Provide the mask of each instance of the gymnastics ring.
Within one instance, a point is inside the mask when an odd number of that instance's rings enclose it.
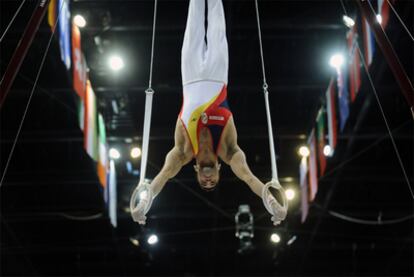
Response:
[[[154,197],[152,189],[148,186],[150,185],[148,181],[144,180],[144,181],[140,183],[134,191],[131,197],[130,202],[130,212],[132,213],[137,206],[138,206],[141,201],[144,201],[145,204],[144,215],[148,212],[152,204]]]
[[[279,210],[284,214],[286,214],[288,209],[288,203],[285,196],[285,192],[283,188],[280,184],[278,180],[274,179],[273,178],[270,182],[266,183],[262,190],[262,197],[263,203],[268,212],[274,216],[279,216],[274,214],[274,212],[269,203],[272,202],[268,200],[272,200]],[[274,196],[270,193],[270,187],[274,188],[281,192],[282,201],[282,205],[278,202]]]

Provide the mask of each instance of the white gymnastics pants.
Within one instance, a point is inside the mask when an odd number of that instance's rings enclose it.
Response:
[[[181,62],[182,80],[184,85],[199,81],[211,81],[223,83],[227,85],[228,79],[228,48],[226,34],[225,18],[222,0],[207,0],[208,9],[207,26],[207,45],[205,42],[205,0],[190,0],[188,15],[182,50]]]

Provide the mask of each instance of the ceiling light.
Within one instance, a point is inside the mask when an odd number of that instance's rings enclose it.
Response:
[[[298,149],[300,150],[298,151],[301,156],[304,157],[308,157],[310,153],[309,148],[306,146],[302,146]]]
[[[129,238],[130,241],[133,245],[138,246],[139,246],[139,240],[135,238]]]
[[[158,238],[157,236],[153,234],[154,235],[151,235],[149,236],[147,242],[149,243],[147,244],[153,245],[157,243],[158,242]]]
[[[286,182],[293,182],[294,180],[294,178],[292,177],[285,177],[284,180]]]
[[[331,57],[329,62],[330,66],[335,68],[338,69],[343,65],[344,61],[344,56],[341,54],[336,54]]]
[[[323,152],[325,156],[331,156],[332,154],[332,149],[330,145],[325,145],[323,149]]]
[[[133,159],[135,159],[141,156],[141,149],[138,147],[133,147],[131,150],[130,154]]]
[[[111,56],[109,59],[109,64],[110,68],[114,71],[118,71],[122,69],[124,67],[124,63],[123,59],[119,56]]]
[[[86,22],[85,18],[81,15],[76,15],[75,17],[74,15],[73,21],[78,27],[82,28],[86,26]]]
[[[288,201],[289,199],[289,201],[294,199],[295,197],[295,191],[292,189],[287,189],[285,192],[285,194]]]
[[[271,242],[272,242],[276,244],[280,242],[281,240],[280,236],[278,234],[274,233],[273,233],[270,238]]]
[[[344,15],[343,18],[342,17],[344,23],[347,27],[352,28],[355,24],[355,22],[351,17]]]
[[[111,148],[109,151],[109,157],[112,159],[119,159],[121,156],[120,152],[115,148]]]
[[[377,14],[376,17],[378,23],[381,24],[382,22],[382,18],[381,14]]]

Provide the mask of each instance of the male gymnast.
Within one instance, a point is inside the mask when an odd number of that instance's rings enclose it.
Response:
[[[182,49],[181,66],[183,89],[183,101],[182,108],[176,123],[174,139],[176,143],[166,156],[165,162],[161,170],[148,187],[154,197],[160,192],[168,180],[176,176],[182,167],[194,159],[196,163],[194,167],[199,184],[205,191],[211,191],[216,187],[219,180],[220,165],[219,158],[230,167],[236,176],[247,184],[254,193],[261,198],[264,185],[250,170],[244,153],[237,143],[237,133],[233,118],[227,102],[228,54],[224,9],[221,0],[208,0],[208,23],[207,34],[205,43],[205,0],[190,0],[186,27]],[[273,212],[272,222],[276,225],[286,217],[286,210],[281,209],[276,200],[272,197],[269,204]],[[136,208],[131,211],[134,221],[144,225],[146,219],[145,215],[147,202],[143,198]]]

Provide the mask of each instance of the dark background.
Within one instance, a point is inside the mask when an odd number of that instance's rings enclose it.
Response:
[[[362,85],[335,153],[328,161],[327,175],[320,180],[318,193],[305,224],[300,224],[299,165],[298,147],[306,142],[333,72],[328,63],[329,57],[338,50],[346,50],[346,29],[341,20],[343,11],[340,1],[260,1],[260,7],[265,58],[281,185],[297,189],[297,196],[290,206],[289,215],[281,226],[274,227],[261,201],[223,165],[220,186],[212,193],[203,192],[198,186],[191,166],[185,167],[165,188],[154,203],[144,228],[133,222],[127,210],[130,195],[140,176],[129,174],[125,164],[129,160],[137,170],[140,162],[128,158],[128,149],[141,143],[145,90],[148,85],[153,9],[153,1],[137,0],[78,0],[71,3],[72,14],[79,12],[86,17],[88,24],[82,31],[82,47],[88,63],[91,82],[98,98],[99,110],[105,117],[109,145],[121,148],[123,156],[116,164],[118,179],[118,228],[111,227],[93,162],[83,150],[82,133],[77,124],[76,96],[71,87],[71,78],[60,59],[58,36],[53,40],[4,182],[1,188],[1,275],[63,275],[67,276],[90,275],[186,275],[221,275],[300,276],[309,275],[350,276],[413,276],[413,219],[390,225],[366,225],[353,223],[330,216],[329,210],[370,221],[396,219],[413,214],[413,201],[366,74],[362,69]],[[239,143],[246,153],[252,171],[265,182],[271,176],[256,23],[254,1],[224,0],[230,60],[228,95],[239,136]],[[148,171],[147,176],[152,179],[162,165],[166,153],[172,146],[175,123],[181,104],[180,50],[186,21],[188,1],[160,1],[158,6],[153,85],[156,92],[154,99]],[[413,187],[413,121],[407,104],[378,46],[370,71],[410,182]],[[2,173],[51,32],[45,20],[31,47],[1,112],[1,171]],[[409,77],[413,80],[413,43],[392,12],[387,33]],[[249,204],[254,216],[254,248],[250,253],[238,254],[239,240],[235,236],[234,216],[240,204]],[[0,46],[2,75],[37,2],[32,0],[27,2]],[[1,34],[16,11],[21,1],[1,0]],[[396,1],[395,8],[413,34],[413,1]],[[115,75],[106,67],[106,59],[115,50],[126,58],[125,70]],[[152,232],[156,233],[161,241],[153,247],[146,245],[145,237]],[[343,2],[351,15],[359,12],[353,0]],[[274,230],[280,234],[282,241],[276,246],[268,238]],[[140,239],[140,246],[134,246],[129,240],[134,237]],[[112,106],[114,100],[120,108],[116,114]],[[286,243],[295,236],[293,243]]]

